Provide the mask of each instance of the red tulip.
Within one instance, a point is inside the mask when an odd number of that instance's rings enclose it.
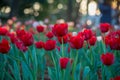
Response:
[[[5,54],[9,52],[10,48],[9,42],[5,39],[2,39],[2,40],[0,44],[0,53],[1,53]]]
[[[105,53],[107,54],[102,54],[101,56],[101,60],[103,64],[109,66],[113,64],[114,62],[114,58],[115,58],[113,54],[111,53]]]
[[[80,36],[73,36],[72,38],[71,36],[69,43],[71,47],[75,49],[79,49],[83,47],[84,42],[84,38]]]
[[[62,57],[64,58],[60,58],[60,61],[59,59],[61,69],[65,69],[67,66],[68,62],[72,63],[71,59],[70,58]]]
[[[79,32],[78,35],[79,36],[81,36],[85,39],[84,33],[83,32]]]
[[[16,33],[8,33],[8,36],[13,44],[17,41],[18,41],[18,39],[16,35],[14,34]]]
[[[92,36],[88,41],[91,46],[95,45],[97,38],[94,36]]]
[[[0,27],[0,35],[5,36],[8,32],[7,28],[3,27]]]
[[[54,40],[47,40],[44,44],[43,46],[46,51],[49,51],[55,49],[56,45],[56,41]]]
[[[110,24],[108,23],[101,23],[100,26],[100,31],[103,33],[108,32],[108,31],[110,28]]]
[[[44,43],[41,41],[35,43],[36,48],[40,49],[43,48]]]
[[[85,29],[83,32],[85,40],[89,40],[93,35],[92,30],[89,29]]]
[[[45,35],[50,39],[54,37],[54,34],[51,32],[49,32]]]
[[[30,46],[34,43],[34,39],[32,34],[27,32],[27,33],[22,36],[21,39],[21,40],[25,46]]]
[[[68,30],[68,26],[67,23],[62,23],[60,24],[55,24],[53,28],[52,29],[53,34],[58,37],[61,37],[67,34]]]
[[[61,44],[62,44],[62,40],[63,40],[63,44],[67,43],[68,41],[68,35],[64,35],[66,36],[60,37],[57,38],[60,43]]]
[[[16,33],[18,38],[21,39],[21,37],[27,33],[24,29],[22,30],[17,30]]]
[[[119,46],[120,41],[120,38],[113,38],[109,39],[109,45],[111,49],[116,50],[120,50],[120,44]]]
[[[105,37],[105,42],[106,46],[110,46],[111,49],[116,50],[120,50],[120,35],[116,32],[112,32],[110,33],[106,36]]]
[[[25,46],[24,46],[23,42],[19,41],[18,41],[16,42],[15,43],[16,46],[20,51],[25,52],[29,49]]]
[[[109,79],[112,80],[120,80],[120,76],[116,76],[115,78]]]
[[[36,28],[39,33],[43,32],[44,30],[44,26],[40,25],[38,26],[36,27],[38,28]]]

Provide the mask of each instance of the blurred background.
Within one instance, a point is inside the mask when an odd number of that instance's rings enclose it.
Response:
[[[98,23],[104,22],[102,23],[106,22],[109,23],[118,28],[120,27],[120,0],[0,0],[0,24],[3,24],[7,22],[12,23],[11,19],[12,20],[14,20],[23,22],[28,21],[28,22],[32,21],[41,21],[45,23],[54,23],[58,21],[58,22],[62,22],[66,21],[70,23],[69,24],[74,26],[75,27],[81,27],[81,26],[90,28],[91,26],[94,27],[98,26],[100,24]]]

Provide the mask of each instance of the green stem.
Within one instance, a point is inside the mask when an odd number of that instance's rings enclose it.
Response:
[[[106,80],[105,68],[105,67],[102,63],[102,80]]]
[[[76,53],[75,61],[73,65],[73,69],[72,76],[72,80],[74,80],[74,76],[76,67],[78,60],[78,51],[79,53],[78,49]]]
[[[57,73],[57,62],[56,64],[55,59],[52,52],[51,51],[51,55],[53,62],[53,63],[55,67],[56,72],[55,70],[57,77],[56,75],[57,80],[59,80],[59,75],[58,74],[60,73]]]
[[[92,45],[90,48],[90,53],[91,63],[91,67],[93,64],[94,59],[93,61],[94,58],[92,57],[94,56],[92,50]]]
[[[63,80],[64,80],[66,76],[65,75],[65,70],[63,68],[62,73]]]
[[[64,57],[64,48],[63,37],[62,40],[62,57]]]

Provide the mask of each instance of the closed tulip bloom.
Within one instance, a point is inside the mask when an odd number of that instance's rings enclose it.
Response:
[[[38,25],[37,28],[36,28],[39,33],[43,32],[44,30],[44,26],[40,25]]]
[[[50,51],[55,49],[56,47],[56,41],[54,40],[47,40],[44,44],[43,46],[46,51]]]
[[[35,43],[36,48],[40,49],[43,48],[44,42],[40,41]]]
[[[0,43],[0,53],[4,54],[8,53],[10,49],[10,45],[8,41],[6,39],[2,39],[2,41]]]
[[[28,32],[26,34],[21,37],[21,40],[25,46],[30,46],[34,43],[34,39],[32,34]]]
[[[85,29],[83,32],[85,40],[89,40],[93,35],[92,30],[89,29]]]
[[[101,56],[101,60],[104,65],[109,66],[113,64],[114,62],[115,57],[114,56],[112,53],[105,53],[107,54],[102,54]]]
[[[18,38],[21,39],[21,37],[27,33],[24,29],[22,30],[17,30],[16,33]]]
[[[8,32],[7,28],[3,27],[0,27],[0,35],[5,36]]]
[[[53,34],[58,37],[61,37],[67,34],[68,32],[68,27],[67,23],[62,23],[60,24],[55,24],[53,28],[52,29]]]
[[[70,58],[64,57],[63,58],[59,58],[61,59],[59,60],[61,69],[66,69],[68,62],[72,63],[72,60]]]
[[[110,24],[108,23],[101,23],[100,26],[100,31],[103,33],[108,32],[108,31],[110,28]]]
[[[50,39],[54,37],[54,34],[51,32],[49,32],[45,35]]]
[[[91,46],[94,46],[96,42],[97,38],[94,36],[92,36],[88,41]]]
[[[71,47],[71,48],[75,49],[79,49],[83,47],[84,42],[84,38],[80,36],[74,36],[70,38],[69,43]]]

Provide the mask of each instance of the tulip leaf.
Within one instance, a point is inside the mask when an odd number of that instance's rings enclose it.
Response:
[[[78,65],[77,63],[75,74],[75,80],[80,80],[80,75],[81,63],[79,63]]]
[[[5,72],[3,70],[0,74],[0,79],[3,80],[4,80],[5,76]]]
[[[56,74],[55,73],[55,69],[48,67],[48,72],[50,79],[51,80],[57,80]]]
[[[30,68],[28,64],[26,64],[23,60],[22,65],[22,70],[23,74],[22,72],[24,79],[25,80],[30,80],[28,79],[33,80],[33,76],[32,71]]]
[[[13,61],[13,66],[9,65],[9,67],[11,71],[12,72],[14,77],[15,77],[15,80],[21,80],[20,75],[20,70],[18,65],[16,61]]]
[[[88,67],[87,65],[84,69],[83,74],[83,80],[85,80],[85,79],[90,71],[89,65]]]
[[[6,71],[5,74],[6,74],[5,79],[7,80],[14,80],[12,76],[10,75],[11,74]],[[6,78],[7,78],[8,79],[6,79]]]
[[[34,69],[33,72],[34,72],[34,76],[35,80],[37,79],[37,72],[38,64],[37,59],[35,46],[34,45],[32,51],[33,63],[32,61],[33,65],[32,63]]]
[[[63,72],[64,74],[64,80],[70,80],[70,78],[71,66],[70,68],[71,65],[69,61],[66,68]]]

